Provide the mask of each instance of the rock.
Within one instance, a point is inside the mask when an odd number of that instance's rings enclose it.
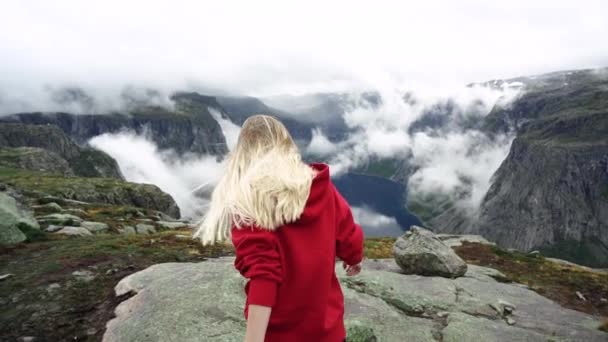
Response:
[[[536,250],[532,251],[528,253],[530,256],[536,257],[540,257],[541,255],[540,251]]]
[[[180,234],[176,234],[175,237],[176,239],[181,240],[191,240],[192,238],[192,236]]]
[[[580,292],[578,291],[576,291],[576,295],[579,299],[583,301],[587,301],[586,297]]]
[[[124,226],[118,230],[121,234],[128,235],[136,234],[137,233],[134,227],[130,226]]]
[[[4,280],[14,275],[11,273],[6,273],[8,274],[4,274],[0,275],[0,281]]]
[[[59,213],[62,211],[62,207],[58,204],[54,202],[52,202],[45,204],[32,206],[33,209],[37,209],[52,213]]]
[[[55,233],[56,234],[60,234],[78,236],[92,236],[93,234],[88,230],[84,228],[80,227],[78,227],[66,226],[60,230]]]
[[[61,288],[61,285],[58,283],[53,283],[48,285],[46,290],[47,290],[48,293],[52,293]]]
[[[32,213],[23,206],[13,197],[6,192],[0,192],[0,245],[18,243],[26,240],[27,238],[23,231],[20,229],[41,229],[38,223],[34,218]]]
[[[156,230],[154,226],[153,225],[143,224],[141,223],[136,225],[136,230],[138,234],[151,234],[156,233]]]
[[[58,225],[49,225],[45,230],[45,231],[50,232],[55,232],[64,228],[64,226]]]
[[[489,241],[480,235],[474,235],[466,234],[462,235],[450,234],[436,234],[436,237],[449,247],[454,247],[461,246],[464,242],[477,243],[487,245],[495,245],[495,243]]]
[[[510,317],[507,317],[506,320],[507,324],[510,325],[515,325],[516,321]]]
[[[76,279],[81,281],[88,282],[92,281],[95,277],[94,273],[90,271],[86,270],[78,270],[73,272],[72,271],[72,275],[77,278]]]
[[[81,222],[80,226],[94,233],[100,232],[107,231],[109,228],[108,224],[100,222],[86,221],[82,221],[84,222]]]
[[[36,340],[36,338],[32,336],[23,336],[19,338],[19,341],[22,342],[32,342]]]
[[[37,217],[40,223],[54,224],[59,225],[67,225],[71,226],[78,225],[83,221],[80,217],[68,214],[63,214],[56,213]]]
[[[83,210],[78,208],[69,208],[61,211],[61,213],[68,214],[76,216],[81,216],[79,217],[85,216],[87,215],[86,211]]]
[[[184,228],[188,226],[188,224],[182,222],[176,221],[171,222],[165,221],[157,221],[156,223],[165,229],[175,229]]]
[[[606,341],[606,334],[595,328],[600,324],[598,317],[567,309],[532,291],[512,284],[496,282],[489,274],[494,274],[491,269],[470,265],[465,276],[454,279],[402,274],[398,265],[391,259],[376,261],[363,261],[363,272],[356,277],[346,277],[339,262],[335,267],[340,280],[345,300],[345,324],[350,335],[348,341],[360,336],[359,341],[435,341],[439,336],[444,341],[458,342],[467,341],[546,341],[550,340],[583,341]],[[116,296],[121,296],[133,291],[133,296],[119,304],[115,310],[116,317],[107,322],[103,342],[124,341],[243,341],[245,326],[243,314],[245,279],[233,268],[234,258],[220,258],[197,263],[168,263],[158,264],[123,278],[115,287]],[[483,315],[484,310],[491,310],[489,305],[497,303],[498,298],[518,309],[513,315],[506,316],[518,325],[510,325],[505,317]]]
[[[406,274],[430,275],[429,276],[437,275],[452,278],[459,277],[465,274],[467,270],[467,265],[451,248],[446,245],[430,231],[413,225],[410,230],[396,240],[393,250],[395,259],[398,264]]]

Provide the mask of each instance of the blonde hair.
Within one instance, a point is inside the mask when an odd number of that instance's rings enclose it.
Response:
[[[287,223],[296,221],[302,213],[310,192],[310,188],[315,171],[303,162],[297,147],[284,125],[275,118],[265,115],[256,115],[249,118],[244,122],[235,147],[229,154],[227,160],[227,169],[216,186],[212,194],[209,209],[192,237],[199,238],[206,245],[229,238],[231,227],[256,226],[262,229],[273,230]]]

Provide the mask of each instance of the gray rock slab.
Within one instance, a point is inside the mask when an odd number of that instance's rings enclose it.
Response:
[[[377,341],[603,341],[608,340],[608,334],[597,330],[601,320],[590,315],[566,309],[522,286],[497,282],[493,277],[498,271],[478,266],[470,267],[464,277],[454,279],[403,274],[395,262],[388,260],[364,261],[362,274],[347,278],[338,263],[337,268],[345,299],[345,321],[348,331],[361,331],[375,336]],[[243,313],[245,281],[233,267],[234,258],[221,258],[197,263],[165,263],[155,265],[122,279],[115,288],[116,295],[135,293],[116,308],[116,317],[108,322],[103,341],[242,341],[245,330]],[[505,316],[492,309],[492,305],[512,306],[511,313]]]

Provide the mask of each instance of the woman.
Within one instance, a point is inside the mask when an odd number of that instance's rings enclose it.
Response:
[[[335,273],[335,257],[340,258],[349,276],[359,274],[363,251],[363,234],[361,228],[354,222],[350,208],[331,182],[328,165],[318,163],[310,165],[305,164],[285,126],[271,116],[255,115],[246,120],[240,133],[236,147],[228,157],[226,171],[213,192],[209,211],[195,234],[207,245],[231,237],[236,251],[235,268],[249,280],[245,288],[247,296],[244,312],[247,321],[246,342],[268,341],[319,341],[336,342],[345,340],[343,295]]]

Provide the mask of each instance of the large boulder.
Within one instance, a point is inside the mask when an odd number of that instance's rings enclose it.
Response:
[[[445,244],[430,231],[413,225],[410,230],[396,240],[393,251],[395,260],[404,273],[432,276],[440,276],[452,278],[463,276],[467,270],[467,265],[450,247]]]
[[[342,286],[345,300],[345,322],[349,336],[347,341],[539,341],[606,341],[607,334],[596,329],[601,324],[596,317],[565,308],[523,286],[495,281],[501,273],[489,268],[471,266],[464,277],[453,279],[402,274],[393,259],[363,261],[363,272],[355,277],[347,277],[339,264],[336,270]],[[243,315],[245,281],[233,267],[234,258],[222,258],[196,263],[165,263],[155,265],[122,279],[115,288],[116,296],[132,295],[115,309],[116,317],[107,323],[103,341],[169,341],[243,341],[246,326]]]
[[[12,244],[25,241],[27,237],[20,228],[25,229],[40,229],[38,222],[34,218],[31,212],[20,205],[17,200],[5,192],[0,192],[0,244]]]

